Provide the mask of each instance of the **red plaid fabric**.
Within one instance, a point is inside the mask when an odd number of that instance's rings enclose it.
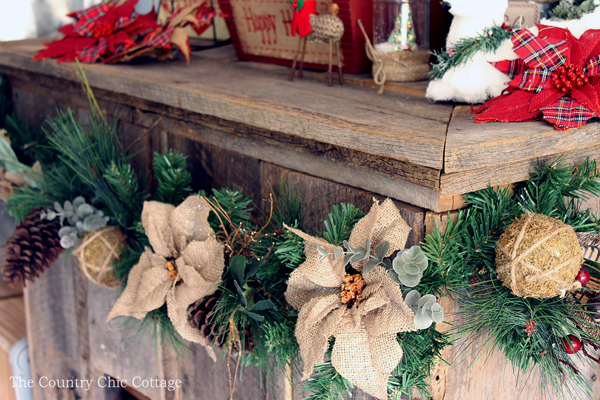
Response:
[[[99,19],[105,15],[107,11],[113,7],[108,3],[101,3],[101,4],[94,6],[76,13],[74,13],[73,17],[77,18],[77,22],[73,28],[73,32],[81,36],[93,36],[91,29]]]
[[[520,60],[509,60],[493,63],[495,67],[512,78],[506,95],[490,100],[474,112],[479,113],[474,122],[484,122],[497,121],[504,122],[529,120],[541,117],[561,130],[583,126],[591,117],[600,116],[600,47],[598,43],[598,30],[588,30],[578,40],[567,30],[562,28],[539,26],[543,36],[537,37],[527,30],[517,30],[512,34],[513,49]],[[580,66],[586,79],[582,77],[569,77],[566,72]],[[557,88],[551,83],[557,78]]]
[[[552,72],[546,69],[528,69],[523,73],[512,80],[509,85],[523,90],[532,91],[537,93],[544,89],[551,84],[550,80],[548,78],[551,76]]]
[[[101,38],[96,45],[84,49],[77,52],[77,57],[80,62],[87,63],[93,63],[97,61],[106,50],[108,46],[106,38]]]
[[[600,55],[595,58],[590,59],[587,64],[583,71],[585,75],[589,77],[593,77],[599,75],[600,75]]]
[[[531,68],[539,68],[548,69],[552,71],[562,65],[566,62],[566,51],[568,47],[566,40],[559,40],[547,38],[540,38],[535,36],[528,30],[517,30],[512,34],[513,50],[519,57],[524,62]]]
[[[169,27],[161,32],[153,32],[147,35],[144,39],[142,43],[143,46],[152,47],[166,48],[170,48],[170,37],[175,27]]]
[[[73,61],[77,59],[84,63],[103,62],[117,62],[126,61],[143,54],[150,53],[157,49],[167,50],[159,53],[160,57],[168,56],[171,48],[170,40],[175,27],[157,25],[157,16],[154,10],[147,14],[140,15],[135,12],[135,6],[139,0],[127,0],[123,1],[111,0],[69,15],[77,20],[72,24],[64,26],[60,30],[65,36],[61,39],[46,44],[46,48],[35,55],[34,60],[40,60],[48,58],[58,58],[58,62]],[[212,20],[215,14],[205,2],[194,7],[186,7],[179,12],[186,14],[178,20],[177,27],[183,27],[191,25],[198,31],[202,31],[212,24]],[[189,63],[189,43],[183,52]],[[183,42],[178,46],[185,47]]]
[[[567,96],[564,96],[554,103],[541,109],[544,120],[545,120],[553,124],[558,130],[565,130],[571,128],[577,128],[583,126],[590,119],[595,116],[594,112],[585,107],[575,100]]]
[[[507,60],[496,62],[490,62],[490,64],[500,71],[504,73],[513,79],[522,74],[523,74],[527,67],[525,63],[519,59],[514,60]]]

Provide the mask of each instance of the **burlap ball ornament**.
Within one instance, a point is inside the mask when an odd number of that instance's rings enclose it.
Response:
[[[113,265],[120,257],[125,245],[125,237],[121,228],[116,226],[108,226],[96,231],[88,232],[84,235],[81,245],[75,250],[75,254],[79,262],[79,266],[84,273],[91,281],[100,286],[111,289],[116,289],[121,285],[121,281],[117,279],[113,269]]]
[[[580,269],[583,251],[579,244],[577,236],[571,227],[556,219],[540,214],[525,214],[520,219],[509,226],[501,236],[497,243],[496,250],[496,272],[506,287],[510,288],[514,295],[522,297],[549,298],[557,296],[564,297],[567,291],[581,288],[581,284],[574,279]]]

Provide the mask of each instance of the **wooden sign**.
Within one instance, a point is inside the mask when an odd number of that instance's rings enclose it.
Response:
[[[539,23],[541,10],[540,4],[533,2],[529,2],[509,1],[507,10],[505,12],[504,22],[520,28],[529,28]]]
[[[245,60],[250,60],[284,64],[291,64],[297,49],[299,37],[292,35],[293,10],[291,9],[289,0],[219,0],[222,12],[229,15],[226,21],[239,58]],[[339,17],[344,22],[345,32],[341,44],[345,72],[354,73],[367,71],[370,67],[364,48],[364,38],[358,27],[356,20],[360,18],[368,32],[372,31],[373,2],[369,0],[335,0],[340,8]],[[317,68],[321,69],[328,64],[329,48],[327,44],[308,43],[305,59],[308,68]],[[317,14],[328,14],[332,0],[317,0]],[[334,48],[334,60],[336,56]]]

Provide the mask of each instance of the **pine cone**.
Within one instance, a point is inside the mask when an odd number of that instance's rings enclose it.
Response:
[[[218,347],[222,348],[226,338],[222,335],[217,337],[213,329],[214,325],[210,321],[212,313],[213,312],[221,293],[217,292],[215,294],[197,302],[190,306],[188,313],[188,319],[191,326],[201,331],[202,335],[208,339],[212,343],[216,343]],[[250,324],[246,324],[244,336],[245,340],[244,346],[246,352],[252,352],[254,349],[254,342],[252,338],[252,330]]]
[[[15,231],[9,240],[4,251],[5,260],[2,264],[1,270],[5,280],[9,281],[13,287],[19,283],[25,287],[27,280],[32,281],[36,278],[57,259],[63,249],[60,244],[60,239],[58,232],[61,227],[59,220],[50,221],[40,219],[41,209],[36,209],[17,225]]]

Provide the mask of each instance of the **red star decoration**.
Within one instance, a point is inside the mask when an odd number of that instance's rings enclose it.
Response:
[[[492,64],[498,69],[513,78],[504,94],[488,101],[476,112],[481,113],[474,120],[479,123],[495,121],[509,122],[533,120],[542,118],[553,124],[556,129],[563,130],[583,126],[590,118],[600,116],[600,34],[600,30],[588,30],[578,40],[566,29],[538,25],[540,34],[536,36],[528,30],[515,30],[512,34],[513,49],[520,59],[502,61]]]

